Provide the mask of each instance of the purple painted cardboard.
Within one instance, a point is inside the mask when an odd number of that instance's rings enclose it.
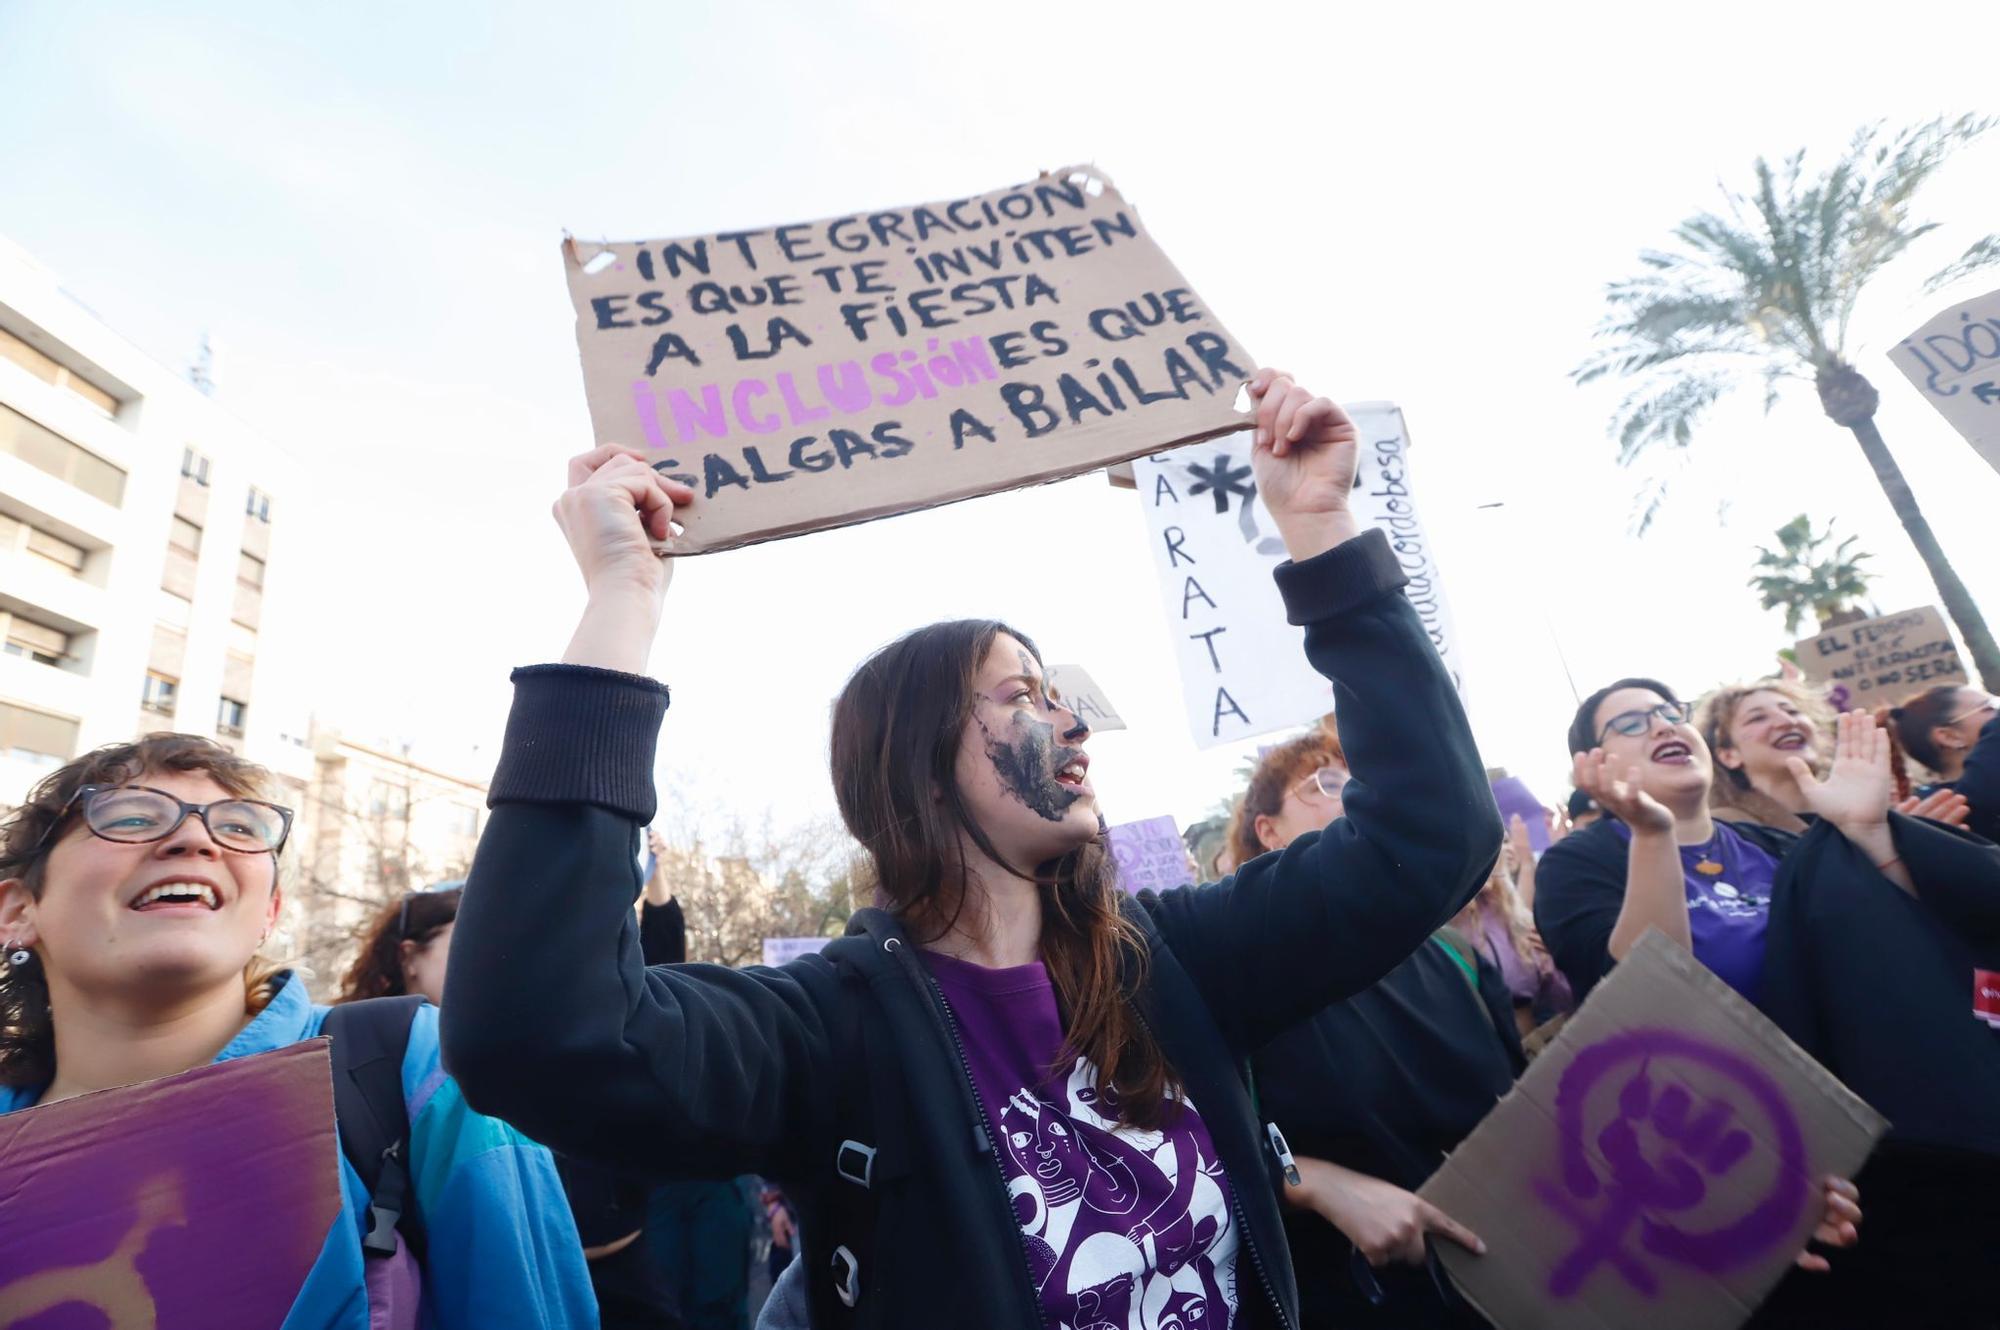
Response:
[[[1185,845],[1171,815],[1112,826],[1106,836],[1120,887],[1131,894],[1147,889],[1160,890],[1193,884],[1194,874]]]
[[[159,1330],[212,1330],[216,1327],[275,1327],[283,1321],[342,1208],[327,1040],[313,1040],[161,1079],[0,1116],[0,1325],[31,1324],[38,1330],[144,1325]]]
[[[1525,783],[1519,777],[1505,776],[1491,782],[1491,787],[1504,823],[1510,823],[1513,816],[1519,815],[1524,819],[1529,835],[1531,847],[1537,855],[1546,851],[1549,843],[1545,808]]]
[[[1590,997],[1516,1085],[1419,1193],[1484,1238],[1489,1252],[1482,1258],[1440,1239],[1436,1249],[1461,1291],[1500,1330],[1729,1330],[1743,1323],[1786,1271],[1818,1221],[1821,1176],[1855,1174],[1888,1124],[1683,949],[1650,931]]]

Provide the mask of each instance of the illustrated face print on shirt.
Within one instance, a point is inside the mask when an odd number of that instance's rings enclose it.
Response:
[[[1080,1136],[1074,1126],[1023,1089],[1011,1096],[999,1126],[1016,1166],[1034,1178],[1045,1207],[1054,1210],[1082,1200],[1099,1213],[1118,1215],[1130,1212],[1137,1202],[1137,1186],[1131,1163],[1112,1155],[1103,1154]]]

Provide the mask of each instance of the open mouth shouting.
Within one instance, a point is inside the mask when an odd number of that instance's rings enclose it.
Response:
[[[163,879],[149,886],[136,897],[128,908],[136,912],[149,913],[163,912],[184,913],[214,912],[222,908],[223,898],[220,889],[207,879],[193,876],[179,875]]]
[[[1796,752],[1804,750],[1808,745],[1808,737],[1804,730],[1795,728],[1782,731],[1773,736],[1771,743],[1776,750],[1787,752]]]
[[[1091,793],[1087,775],[1090,760],[1086,753],[1075,750],[1061,750],[1057,756],[1061,763],[1054,772],[1053,779],[1059,784],[1082,793]]]
[[[1656,745],[1649,753],[1650,760],[1663,765],[1676,766],[1689,766],[1693,764],[1693,753],[1690,745],[1678,738],[1670,738]]]

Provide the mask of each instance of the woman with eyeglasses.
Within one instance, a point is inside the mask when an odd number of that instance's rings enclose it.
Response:
[[[1309,1327],[1481,1327],[1487,1323],[1458,1297],[1427,1246],[1431,1235],[1482,1252],[1481,1238],[1413,1194],[1509,1088],[1525,1062],[1503,981],[1464,937],[1435,934],[1366,990],[1329,1006],[1279,1036],[1252,1059],[1253,1082],[1263,1115],[1277,1125],[1294,1155],[1299,1182],[1284,1188],[1286,1235],[1298,1279],[1301,1325]],[[1232,826],[1232,845],[1241,864],[1286,848],[1304,834],[1320,834],[1342,815],[1348,769],[1338,738],[1320,729],[1269,749],[1252,774]]]
[[[564,663],[517,671],[515,704],[454,943],[444,1027],[453,1066],[477,1101],[558,1146],[669,1178],[750,1172],[779,1181],[795,1204],[814,1326],[1298,1326],[1299,1316],[1267,1137],[1241,1074],[1245,1058],[1283,1029],[1377,981],[1465,902],[1495,859],[1499,822],[1457,695],[1408,600],[1389,543],[1350,513],[1358,435],[1340,408],[1267,369],[1254,378],[1256,481],[1291,555],[1275,579],[1311,662],[1333,682],[1354,767],[1344,818],[1210,885],[1133,898],[1115,886],[1088,764],[1089,726],[1046,685],[1040,655],[1026,636],[994,620],[956,620],[911,631],[861,664],[835,702],[830,745],[834,791],[847,826],[871,857],[884,909],[862,909],[827,950],[777,968],[643,967],[630,917],[636,831],[652,814],[654,749],[667,689],[644,675],[667,581],[653,546],[694,496],[631,450],[608,446],[576,459],[556,512],[585,578],[589,599]],[[963,551],[1013,568],[1018,581],[1065,597],[1088,579],[1050,532],[1045,548]],[[538,1075],[517,1074],[522,1046],[533,1048]]]
[[[1938,776],[1937,783],[1915,791],[1922,796],[1949,789],[1968,804],[1967,829],[1994,841],[2000,841],[2000,700],[1975,687],[1943,686],[1927,690],[1884,712],[1881,718],[1906,753]]]
[[[265,798],[269,774],[206,738],[158,734],[91,752],[42,779],[0,833],[0,1113],[23,1110],[282,1047],[318,1035],[329,1011],[310,1002],[303,979],[260,956],[281,906],[280,860],[293,814]],[[400,1077],[408,1095],[408,1172],[429,1238],[421,1266],[397,1232],[383,1256],[364,1256],[371,1195],[351,1161],[341,1160],[343,1209],[283,1325],[286,1330],[482,1330],[486,1327],[594,1327],[598,1319],[578,1240],[549,1153],[504,1124],[472,1111],[440,1067],[434,1010],[412,1018]]]

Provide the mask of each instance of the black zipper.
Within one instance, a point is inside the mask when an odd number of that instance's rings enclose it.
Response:
[[[905,959],[905,964],[916,968],[933,1000],[932,1017],[941,1020],[957,1056],[962,1076],[961,1086],[973,1109],[980,1135],[979,1143],[993,1165],[999,1185],[995,1195],[1002,1202],[1007,1229],[1015,1235],[1020,1254],[1017,1270],[1033,1316],[1031,1324],[1035,1330],[1045,1330],[1039,1293],[1030,1279],[1027,1249],[1007,1191],[1008,1178],[998,1150],[997,1139],[977,1089],[954,1015],[934,977],[913,956]],[[907,949],[900,943],[895,949],[899,954]]]
[[[1241,1236],[1241,1246],[1248,1252],[1252,1266],[1266,1295],[1267,1302],[1275,1314],[1281,1330],[1292,1330],[1292,1325],[1260,1256],[1241,1201],[1238,1179],[1232,1178],[1228,1189],[1231,1207]],[[1127,1006],[1153,1039],[1155,1046],[1165,1050],[1156,1033],[1137,1002],[1127,999]],[[1260,1150],[1253,1157],[1260,1173],[1264,1172]],[[1253,1113],[1253,1138],[1256,1126]]]

